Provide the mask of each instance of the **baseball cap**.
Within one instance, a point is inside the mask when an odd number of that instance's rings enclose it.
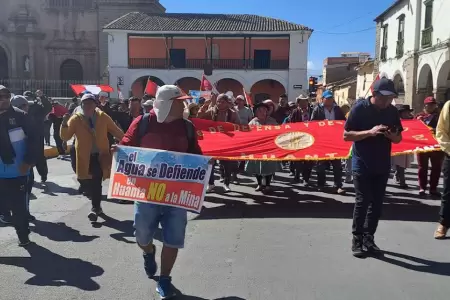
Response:
[[[30,91],[25,91],[23,95],[23,96],[28,97],[34,97],[34,94]]]
[[[393,81],[383,77],[375,82],[373,86],[373,92],[377,92],[385,96],[394,96],[398,95]]]
[[[424,101],[424,105],[425,104],[437,103],[436,99],[434,97],[430,96],[428,97],[426,97]]]
[[[323,98],[327,99],[332,98],[334,97],[333,93],[329,90],[325,90],[322,95],[322,99]]]
[[[159,87],[156,94],[156,98],[154,102],[154,106],[153,110],[156,115],[158,123],[163,123],[169,115],[173,101],[176,100],[181,100],[192,99],[192,96],[184,95],[181,90],[177,86],[173,85],[166,85]]]
[[[86,94],[82,96],[81,101],[82,102],[86,101],[87,100],[97,101],[96,100],[96,99],[94,95],[89,93],[86,93]]]
[[[148,100],[144,102],[143,105],[145,107],[153,106],[154,102],[153,100]]]
[[[0,85],[0,91],[9,93],[10,94],[11,94],[10,90],[6,87],[4,85]]]
[[[11,105],[17,108],[20,108],[25,105],[30,105],[30,103],[25,96],[17,95],[11,99]],[[34,103],[32,102],[31,102],[32,105]]]

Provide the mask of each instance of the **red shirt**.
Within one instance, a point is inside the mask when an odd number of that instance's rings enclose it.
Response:
[[[156,149],[179,152],[186,153],[188,152],[188,140],[185,120],[181,119],[168,123],[157,123],[156,116],[152,111],[149,118],[149,124],[147,127],[147,132],[141,139],[140,145],[138,143],[139,127],[139,123],[143,116],[139,116],[134,120],[125,134],[120,144],[121,145]],[[202,153],[195,134],[195,148],[189,153],[196,154],[200,154]]]

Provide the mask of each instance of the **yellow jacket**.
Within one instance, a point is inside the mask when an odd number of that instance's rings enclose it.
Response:
[[[76,140],[75,146],[76,152],[76,172],[78,179],[91,179],[91,175],[89,173],[89,167],[91,152],[94,140],[94,136],[88,123],[81,114],[75,114],[69,119],[67,127],[61,127],[60,133],[61,137],[64,141],[69,141],[75,134]],[[95,142],[99,152],[99,158],[103,173],[103,179],[109,179],[112,160],[112,156],[110,152],[110,147],[108,137],[108,133],[112,134],[116,139],[121,140],[124,134],[121,129],[117,126],[107,114],[100,110],[96,109],[97,118],[95,124]]]
[[[436,129],[436,139],[440,145],[442,149],[446,154],[450,155],[450,101],[447,101],[444,105],[441,111],[440,115]]]

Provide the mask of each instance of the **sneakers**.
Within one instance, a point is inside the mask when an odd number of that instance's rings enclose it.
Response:
[[[224,185],[224,192],[226,193],[231,192],[231,190],[229,186],[230,185]]]
[[[30,243],[31,245],[31,242],[28,236],[27,237],[19,238],[19,241],[18,246],[21,247],[25,247],[29,245]]]
[[[442,225],[440,223],[436,230],[434,234],[434,238],[437,239],[445,239],[449,228]]]
[[[215,185],[208,185],[206,191],[206,193],[210,193],[213,192],[214,188],[215,190]]]
[[[157,271],[157,264],[155,259],[156,249],[156,248],[153,244],[153,252],[151,253],[145,253],[143,254],[144,262],[144,268],[146,273],[149,278],[153,278],[155,275]]]
[[[43,184],[47,182],[47,176],[41,176],[41,183]]]
[[[176,296],[176,293],[172,284],[171,283],[171,277],[169,276],[161,276],[159,280],[158,284],[156,288],[157,293],[160,295],[160,299],[168,299],[172,298]]]
[[[368,253],[371,254],[376,255],[381,253],[381,249],[375,244],[373,235],[365,235],[363,241],[363,250]]]
[[[346,194],[346,191],[342,188],[337,188],[336,191],[337,194],[342,195]]]
[[[11,217],[9,216],[4,215],[0,215],[0,223],[5,224],[3,225],[8,225],[12,224]]]
[[[259,192],[263,190],[263,187],[259,185],[255,188],[256,193],[257,192]]]
[[[433,191],[430,190],[429,194],[431,194],[429,195],[433,197],[440,198],[442,196],[441,193],[435,190]]]
[[[88,219],[92,222],[96,222],[98,220],[98,216],[102,214],[103,214],[103,212],[101,208],[95,209],[97,208],[92,208],[90,213],[88,215]]]
[[[423,197],[427,195],[426,194],[425,190],[421,189],[419,191],[419,196]]]
[[[29,213],[28,220],[29,222],[33,222],[36,221],[36,217],[30,214]]]
[[[363,249],[363,237],[358,235],[354,235],[352,241],[352,253],[354,257],[356,257],[360,258],[365,256],[365,253]]]
[[[368,255],[378,255],[382,252],[380,248],[375,244],[373,235],[355,235],[353,236],[352,245],[352,252],[353,256],[360,258],[364,257]]]

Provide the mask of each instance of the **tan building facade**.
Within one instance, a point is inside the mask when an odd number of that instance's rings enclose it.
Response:
[[[102,32],[102,28],[107,24],[128,12],[137,11],[143,11],[151,13],[165,13],[165,8],[156,0],[13,0],[0,0],[1,7],[0,14],[0,79],[16,78],[21,79],[44,79],[67,80],[97,80],[106,75],[107,77],[108,34]]]

